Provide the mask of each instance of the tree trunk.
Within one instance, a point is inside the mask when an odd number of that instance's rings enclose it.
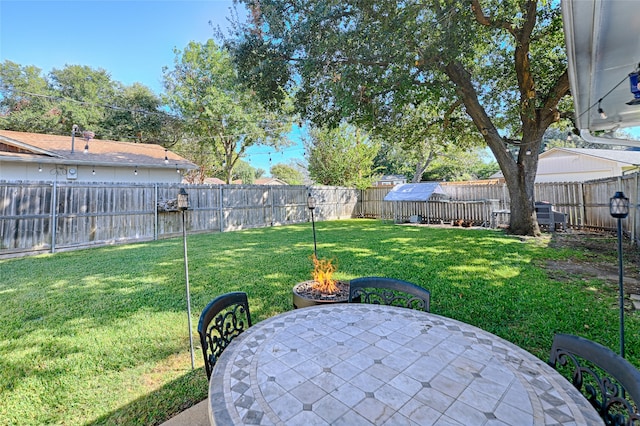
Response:
[[[482,134],[501,168],[510,196],[510,232],[517,235],[523,235],[540,236],[540,231],[535,214],[534,186],[537,170],[539,150],[541,145],[542,135],[552,120],[546,116],[544,121],[529,121],[523,124],[523,136],[522,141],[510,141],[501,136],[479,101],[476,92],[471,83],[471,76],[460,63],[452,62],[445,67],[445,71],[449,77],[457,86],[464,103],[466,111],[478,129]],[[517,159],[513,157],[510,147],[518,147]]]
[[[416,169],[413,177],[410,183],[416,183],[420,182],[425,171],[430,164],[433,159],[434,154],[433,151],[429,151],[429,155],[426,159],[421,155],[416,165]]]
[[[516,235],[526,235],[537,236],[541,235],[540,229],[535,214],[535,201],[534,192],[535,168],[527,177],[524,171],[525,166],[518,163],[518,171],[515,175],[511,174],[505,174],[505,179],[510,198],[510,219],[509,232]]]

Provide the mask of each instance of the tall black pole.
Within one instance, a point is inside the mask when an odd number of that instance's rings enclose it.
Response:
[[[314,255],[316,259],[318,259],[317,254],[316,234],[315,227],[314,214],[313,209],[311,209],[312,227],[313,231],[314,249]]]
[[[619,290],[620,328],[620,354],[623,359],[625,355],[624,344],[624,297],[623,274],[623,267],[622,244],[622,233],[621,218],[617,218],[618,256],[619,280]]]
[[[194,368],[194,351],[192,330],[191,315],[190,293],[189,282],[188,260],[187,249],[186,226],[185,214],[185,210],[182,210],[182,219],[183,237],[184,259],[184,264],[186,284],[186,298],[187,302],[188,324],[190,346],[191,364],[193,370]]]

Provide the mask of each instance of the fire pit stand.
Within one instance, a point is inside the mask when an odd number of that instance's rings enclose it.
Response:
[[[312,288],[313,280],[308,281],[300,282],[294,286],[292,291],[293,299],[293,305],[295,309],[318,305],[322,305],[334,303],[348,303],[349,287],[349,282],[337,281],[335,282],[339,289],[339,292],[335,294],[321,294]]]

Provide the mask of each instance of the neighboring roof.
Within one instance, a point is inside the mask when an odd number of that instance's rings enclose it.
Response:
[[[443,190],[438,182],[427,182],[423,183],[412,183],[396,185],[384,198],[384,201],[428,201],[433,194],[440,194],[446,197],[446,194]]]
[[[574,148],[554,148],[540,154],[539,158],[542,159],[562,151],[574,154],[586,155],[617,162],[634,165],[640,165],[640,151],[630,150],[618,150],[596,149]]]
[[[266,178],[260,178],[255,180],[253,184],[260,185],[286,185],[288,184],[284,181],[274,177],[268,177]]]
[[[377,179],[378,181],[387,180],[405,180],[406,182],[406,176],[397,174],[393,175],[385,175],[381,176]]]
[[[225,181],[222,180],[218,178],[212,177],[208,178],[205,178],[203,183],[206,184],[225,184]]]
[[[89,149],[87,153],[82,152],[87,141],[77,134],[74,141],[74,153],[71,152],[72,144],[72,135],[66,136],[0,130],[0,159],[16,161],[67,164],[85,164],[114,166],[126,164],[155,168],[175,167],[189,170],[198,168],[195,164],[157,144],[149,144],[122,142],[108,140],[92,139],[88,141]],[[168,160],[165,164],[165,154]]]

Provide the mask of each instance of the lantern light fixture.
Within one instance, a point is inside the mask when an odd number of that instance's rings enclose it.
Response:
[[[634,97],[634,98],[625,104],[629,105],[640,105],[640,93],[639,72],[635,71],[629,74],[630,90]]]
[[[316,207],[316,201],[315,197],[312,196],[310,192],[307,199],[307,206],[309,210],[314,210]]]
[[[85,144],[83,152],[84,154],[88,154],[89,150],[89,146],[88,144],[89,140],[95,137],[95,133],[90,131],[83,131],[82,133],[83,137],[85,140]]]
[[[314,254],[316,260],[317,258],[317,246],[316,237],[315,224],[314,211],[316,207],[316,199],[312,195],[310,191],[307,198],[307,206],[310,211],[311,215],[312,227],[313,232],[314,250]]]
[[[189,196],[184,187],[181,187],[179,191],[177,197],[177,199],[178,209],[183,211],[188,209],[189,207]]]
[[[622,229],[621,220],[627,217],[629,213],[629,198],[626,197],[622,191],[618,191],[610,199],[609,207],[611,216],[617,219],[617,239],[618,245],[617,249],[618,255],[619,287],[619,322],[620,344],[620,356],[624,358],[625,356],[624,309],[624,294],[623,275],[624,271],[623,267],[622,246]]]
[[[610,215],[615,218],[619,218],[622,219],[627,217],[629,213],[629,198],[626,197],[622,191],[618,191],[610,199],[610,205],[609,203],[610,211]]]

